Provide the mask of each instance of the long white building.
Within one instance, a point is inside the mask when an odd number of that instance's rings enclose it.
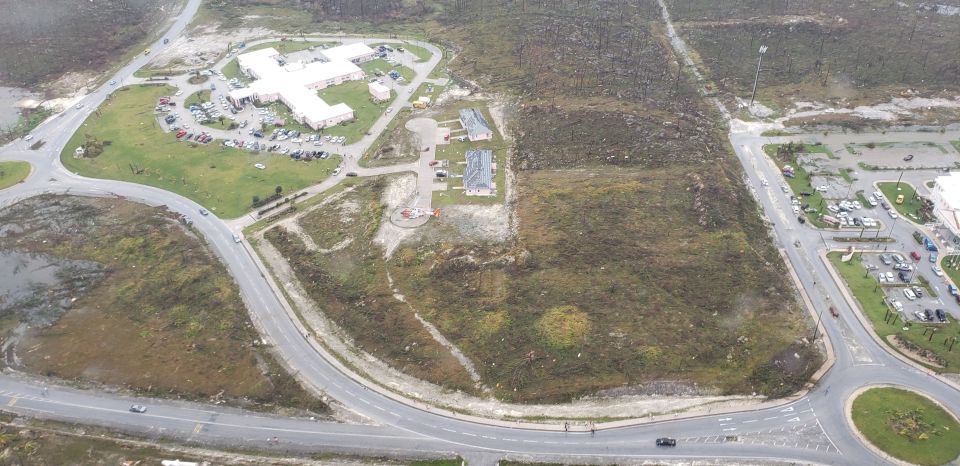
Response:
[[[960,173],[951,173],[950,175],[940,176],[935,179],[935,185],[932,191],[932,198],[934,213],[938,219],[942,222],[943,226],[946,231],[942,231],[943,235],[950,243],[957,244],[960,240]]]
[[[252,101],[263,102],[271,102],[279,100],[289,107],[295,120],[316,130],[354,119],[353,109],[343,103],[331,105],[315,94],[317,90],[348,81],[364,79],[365,73],[352,62],[342,59],[305,64],[302,62],[284,63],[280,53],[271,47],[239,55],[237,58],[240,71],[256,80],[248,87],[229,91],[229,97],[233,102],[239,104]]]

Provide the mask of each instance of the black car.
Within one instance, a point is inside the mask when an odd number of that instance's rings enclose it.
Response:
[[[909,282],[909,276],[906,274],[907,273],[902,271],[897,274],[902,282],[907,283]]]
[[[676,439],[670,438],[660,438],[656,439],[656,445],[659,446],[664,446],[675,447],[677,442],[676,443]]]
[[[905,161],[909,161],[913,160],[914,156],[913,154],[909,154],[902,159]]]
[[[941,322],[945,322],[946,318],[945,313],[943,309],[936,309],[935,312],[936,316],[940,323]]]
[[[802,216],[798,216],[797,219],[800,224],[804,224],[806,221],[806,219]]]
[[[933,314],[930,309],[925,309],[924,312],[925,317],[927,321],[932,321],[933,317]]]
[[[351,177],[355,177],[359,175],[355,172],[348,172],[347,171],[346,176]]]

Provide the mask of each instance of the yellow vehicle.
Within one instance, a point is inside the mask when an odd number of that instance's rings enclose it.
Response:
[[[144,55],[149,55],[150,53],[150,49],[148,48],[144,50]]]
[[[896,204],[903,204],[905,198],[903,194],[901,194],[897,196],[896,201],[895,199]]]
[[[428,105],[424,102],[420,101],[414,101],[412,104],[413,107],[419,109],[425,109],[427,106]]]

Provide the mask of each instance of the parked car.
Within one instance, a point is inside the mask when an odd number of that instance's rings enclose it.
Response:
[[[888,271],[885,275],[888,282],[892,283],[894,280],[893,273]]]
[[[938,253],[936,252],[931,252],[929,256],[929,262],[936,264],[938,257]]]
[[[910,254],[911,258],[915,261],[919,261],[921,259],[921,255],[916,251],[912,251]]]
[[[148,410],[145,406],[137,404],[133,405],[129,408],[130,413],[131,412],[136,413],[144,413]]]
[[[884,265],[892,265],[892,256],[889,254],[887,254],[883,253],[885,254],[880,254],[879,258]]]
[[[923,288],[922,288],[918,286],[913,286],[912,289],[918,298],[922,298],[923,296]]]
[[[910,282],[909,281],[909,275],[905,272],[901,271],[898,274],[899,279],[903,282],[906,283]]]
[[[932,321],[933,319],[933,314],[931,310],[929,309],[925,309],[924,312],[924,316],[926,321]]]
[[[949,285],[948,286],[948,291],[951,295],[958,296],[958,289],[955,285],[951,284]]]
[[[909,288],[904,288],[903,293],[908,300],[912,301],[917,299],[917,297],[913,290]]]
[[[926,321],[926,317],[924,313],[918,310],[916,311],[914,311],[914,315],[916,316],[918,320],[922,321]]]
[[[665,438],[660,438],[656,439],[656,446],[664,446],[675,447],[677,443],[676,439],[663,437]]]
[[[803,216],[798,216],[797,219],[800,224],[805,224],[806,220]]]
[[[881,283],[885,283],[887,282],[887,278],[885,273],[884,272],[880,272],[877,276],[878,276],[878,281]]]
[[[893,253],[892,258],[895,263],[898,263],[905,262],[905,257],[899,254],[894,254]]]
[[[899,217],[895,210],[895,209],[890,208],[888,211],[889,214],[891,218],[896,219]]]
[[[946,317],[945,312],[943,309],[936,309],[935,312],[937,318],[939,322],[944,322],[946,321]]]
[[[937,276],[940,277],[944,276],[944,273],[941,267],[937,265],[932,266],[932,268],[933,273]]]

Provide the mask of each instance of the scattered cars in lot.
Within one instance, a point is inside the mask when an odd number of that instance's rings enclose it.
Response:
[[[144,413],[148,410],[145,406],[137,404],[133,405],[129,408],[130,413],[131,412],[136,413]]]
[[[936,309],[935,312],[937,318],[939,322],[944,322],[946,321],[946,317],[945,312],[943,309]]]
[[[656,446],[662,446],[675,447],[677,443],[676,439],[663,437],[664,438],[660,438],[656,439]]]
[[[903,293],[908,300],[912,301],[917,299],[917,297],[913,290],[909,288],[904,288]]]

